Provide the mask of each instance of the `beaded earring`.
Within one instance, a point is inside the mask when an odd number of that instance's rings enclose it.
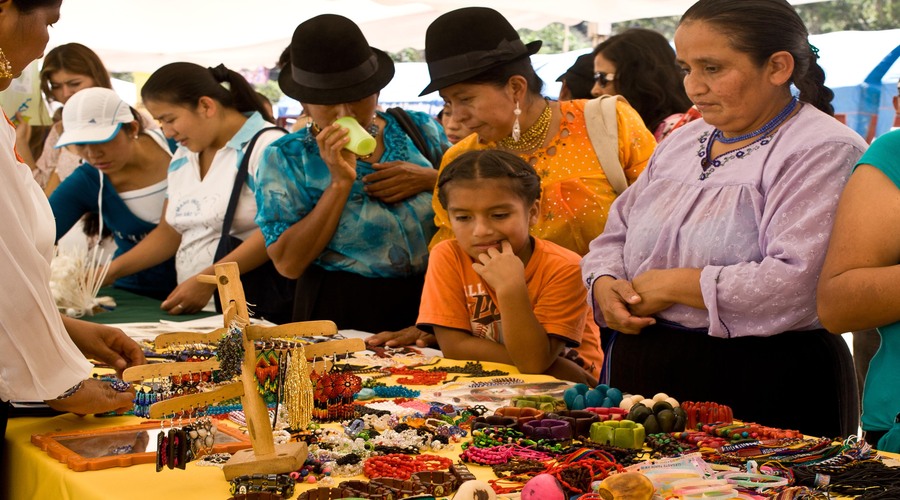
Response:
[[[2,49],[0,49],[0,78],[9,79],[13,78],[15,76],[12,71],[12,65],[6,57]]]
[[[277,351],[273,350],[258,351],[257,355],[256,372],[257,388],[260,394],[264,399],[269,398],[270,400],[272,394],[276,392],[278,387],[279,359]]]
[[[377,122],[376,123],[377,114],[373,113],[372,120],[371,124],[366,127],[367,132],[373,137],[377,138],[379,132],[379,128]]]
[[[514,111],[515,120],[514,122],[511,136],[514,141],[517,142],[520,140],[521,134],[521,127],[519,117],[520,119],[521,111],[518,101],[516,101],[516,107]]]
[[[290,350],[287,355],[287,366],[285,378],[285,404],[288,414],[288,424],[291,429],[305,429],[309,424],[312,418],[313,398],[313,387],[308,372],[308,367],[303,347]]]

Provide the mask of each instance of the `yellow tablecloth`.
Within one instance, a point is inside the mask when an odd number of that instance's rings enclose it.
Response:
[[[6,433],[6,451],[3,461],[4,476],[2,483],[10,500],[57,499],[73,499],[77,500],[106,499],[150,500],[171,499],[195,500],[210,499],[222,500],[230,497],[229,484],[219,468],[197,466],[195,462],[188,463],[185,470],[163,470],[157,474],[154,464],[142,464],[124,468],[114,468],[97,471],[74,472],[30,442],[31,434],[37,434],[140,424],[144,420],[136,417],[79,417],[69,413],[52,418],[20,417],[10,419]],[[541,382],[556,381],[552,377],[541,375],[519,375],[514,366],[483,362],[485,369],[502,369],[528,382]],[[489,467],[470,465],[469,469],[481,480],[495,477]],[[460,444],[437,454],[456,460],[461,452]],[[314,486],[298,483],[294,497]],[[335,483],[350,479],[366,479],[361,476],[354,478],[335,478]],[[442,364],[461,364],[450,360],[441,360]],[[465,379],[474,381],[483,379]]]

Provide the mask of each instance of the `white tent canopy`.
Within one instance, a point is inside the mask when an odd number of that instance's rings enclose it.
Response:
[[[163,64],[176,61],[190,61],[205,65],[225,64],[233,69],[271,67],[288,44],[296,26],[308,18],[325,13],[339,14],[351,18],[360,25],[370,44],[383,50],[394,51],[409,47],[423,48],[426,27],[442,13],[465,6],[484,5],[492,7],[503,13],[515,27],[537,29],[555,21],[570,25],[585,21],[596,22],[601,32],[607,31],[611,23],[632,19],[681,14],[695,0],[495,0],[478,2],[465,0],[424,0],[417,2],[398,0],[256,0],[252,2],[233,0],[63,0],[61,19],[52,30],[49,48],[69,42],[83,43],[96,51],[110,70],[118,72],[135,71],[151,72]],[[795,4],[822,0],[791,0]]]

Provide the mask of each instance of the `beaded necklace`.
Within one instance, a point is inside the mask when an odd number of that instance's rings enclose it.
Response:
[[[732,144],[744,141],[753,138],[758,138],[752,143],[741,149],[743,149],[756,144],[762,141],[762,145],[767,144],[769,139],[772,135],[777,127],[784,123],[791,114],[796,108],[798,101],[795,96],[782,111],[771,120],[758,129],[749,133],[733,138],[727,138],[723,135],[722,131],[716,128],[711,132],[706,140],[706,145],[704,150],[700,153],[703,172],[700,180],[703,180],[710,175],[706,170],[710,167],[718,167],[725,162],[719,162],[718,158],[712,158],[712,149],[715,142],[718,141],[724,144]],[[735,155],[739,158],[745,156],[739,152]]]
[[[719,129],[715,129],[714,134],[714,139],[726,144],[731,144],[741,142],[745,140],[766,134],[771,131],[784,122],[797,106],[798,101],[798,97],[792,97],[791,101],[773,118],[759,129],[737,137],[731,138],[726,138]]]
[[[517,152],[527,152],[537,149],[543,142],[549,129],[552,113],[549,103],[545,101],[545,107],[536,121],[526,130],[521,135],[519,140],[517,141],[510,137],[503,138],[497,142],[500,147]]]

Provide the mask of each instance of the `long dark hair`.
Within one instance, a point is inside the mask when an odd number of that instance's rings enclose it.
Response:
[[[442,206],[447,210],[447,185],[457,180],[499,179],[508,179],[510,189],[525,202],[526,206],[530,207],[540,196],[541,192],[540,179],[533,167],[521,158],[508,152],[496,149],[486,149],[488,150],[470,151],[462,154],[450,162],[441,172],[437,183],[439,200]]]
[[[694,21],[702,21],[712,24],[729,38],[732,49],[748,54],[758,65],[764,64],[773,53],[781,51],[788,51],[794,59],[794,70],[790,80],[800,91],[800,99],[831,115],[835,113],[831,104],[834,94],[825,84],[825,74],[817,61],[818,57],[808,40],[809,34],[802,20],[792,6],[785,0],[700,0],[685,12],[678,24]]]
[[[664,36],[652,30],[638,28],[634,28],[611,37],[598,45],[593,52],[594,56],[600,54],[616,66],[614,81],[616,91],[628,100],[631,105],[639,114],[650,131],[654,131],[663,120],[670,115],[687,111],[692,105],[684,90],[683,75],[676,63],[676,54]]]
[[[256,92],[242,75],[221,65],[214,68],[206,68],[196,64],[187,62],[176,62],[162,66],[153,73],[142,88],[141,93],[143,101],[159,101],[195,109],[201,97],[210,97],[226,107],[231,108],[243,113],[259,112],[266,121],[274,122],[273,117],[263,106]]]

